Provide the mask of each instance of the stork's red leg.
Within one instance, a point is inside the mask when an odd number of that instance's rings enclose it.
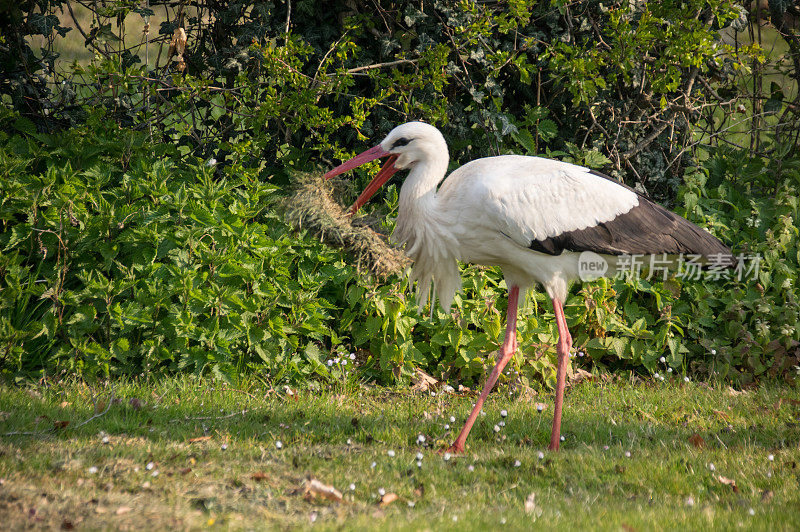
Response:
[[[553,299],[553,304],[559,335],[559,340],[557,346],[558,363],[557,370],[556,392],[553,421],[549,449],[555,451],[559,450],[560,436],[561,418],[567,366],[569,354],[572,344],[572,339],[567,326],[562,304],[558,299]]]
[[[457,438],[447,451],[454,453],[463,453],[465,449],[465,442],[470,431],[481,410],[486,398],[494,387],[502,371],[514,354],[517,346],[516,333],[516,324],[519,295],[519,287],[513,284],[509,291],[507,317],[507,326],[504,341],[497,355],[497,361],[485,384],[476,404]]]

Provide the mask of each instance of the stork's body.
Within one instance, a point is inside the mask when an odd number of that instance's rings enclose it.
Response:
[[[578,278],[578,258],[582,252],[591,251],[607,258],[611,265],[618,254],[671,254],[730,255],[730,250],[702,229],[640,196],[632,189],[582,167],[549,159],[511,155],[478,159],[458,168],[443,182],[449,159],[446,143],[436,127],[414,121],[397,127],[378,145],[325,175],[330,178],[378,157],[391,157],[352,207],[355,212],[398,170],[410,170],[401,188],[398,215],[392,240],[402,246],[414,262],[411,279],[417,281],[418,303],[424,307],[433,282],[440,304],[448,310],[461,283],[458,261],[501,267],[509,290],[508,316],[505,338],[496,363],[471,414],[450,450],[463,453],[466,438],[485,400],[516,348],[516,317],[520,294],[536,282],[542,285],[552,300],[559,332],[556,398],[550,448],[558,450],[567,361],[572,342],[562,310],[569,284]]]

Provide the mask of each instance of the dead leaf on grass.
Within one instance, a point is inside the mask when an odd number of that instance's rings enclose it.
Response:
[[[304,490],[304,496],[307,498],[319,497],[334,501],[342,501],[342,493],[332,486],[324,484],[316,479],[310,479],[305,482]]]
[[[212,436],[199,436],[201,437],[197,437],[189,439],[188,442],[191,443],[201,442],[208,441],[212,439]]]
[[[725,485],[731,486],[732,490],[736,493],[740,492],[739,491],[735,480],[720,475],[716,477],[719,482]]]
[[[414,376],[412,379],[412,390],[421,392],[425,392],[438,384],[438,382],[435,378],[418,368],[416,368]]]
[[[590,380],[594,378],[593,374],[585,370],[580,368],[574,369],[570,378],[570,381],[574,383],[578,383],[586,380]]]
[[[733,388],[730,386],[728,386],[727,391],[728,395],[732,396],[736,396],[743,395],[747,394],[748,392],[744,390],[737,390]]]
[[[398,500],[398,495],[394,493],[387,493],[382,496],[380,503],[380,507],[385,507],[394,502]]]
[[[116,509],[116,515],[122,515],[128,513],[132,510],[132,508],[127,506],[122,506]]]
[[[251,477],[253,480],[258,482],[263,481],[269,478],[267,474],[263,472],[255,472]]]
[[[58,420],[53,422],[53,425],[55,429],[62,429],[66,428],[69,424],[70,422],[66,420]]]
[[[535,493],[530,493],[526,498],[524,507],[527,514],[532,515],[538,518],[542,515],[543,511],[541,507],[536,504],[536,497]]]
[[[705,445],[705,441],[699,434],[695,433],[689,437],[689,441],[694,447],[699,448],[704,447]]]
[[[189,473],[193,470],[192,469],[191,467],[185,467],[179,470],[179,471],[181,475],[184,475]]]

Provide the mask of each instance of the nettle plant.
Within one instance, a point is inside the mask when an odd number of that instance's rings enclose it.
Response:
[[[738,281],[726,283],[721,290],[717,285],[700,283],[685,286],[685,299],[692,307],[687,335],[693,338],[704,349],[694,349],[692,362],[699,370],[746,379],[765,374],[780,375],[789,372],[800,363],[798,320],[800,316],[796,283],[800,261],[798,238],[800,160],[795,154],[773,159],[751,158],[739,150],[718,149],[704,166],[687,176],[683,197],[688,215],[693,216],[728,238],[735,235],[734,250],[759,260],[758,273]]]
[[[407,380],[418,366],[452,383],[475,383],[491,363],[504,331],[505,288],[499,271],[465,265],[463,286],[450,315],[433,306],[420,311],[403,276],[379,282],[356,270],[347,254],[322,244],[316,236],[293,230],[283,220],[280,191],[255,168],[236,163],[225,167],[178,152],[174,145],[151,145],[144,133],[121,129],[98,114],[84,127],[53,136],[33,133],[23,119],[7,114],[3,126],[26,133],[2,134],[0,153],[0,249],[0,363],[6,376],[67,372],[87,377],[160,372],[190,371],[228,380],[254,370],[275,381],[317,378],[348,384],[361,377],[386,382]],[[689,175],[681,197],[688,216],[724,238],[737,234],[733,250],[762,256],[758,279],[711,281],[605,279],[574,286],[566,305],[567,320],[575,332],[576,365],[661,372],[696,373],[745,381],[764,374],[787,375],[797,363],[798,309],[795,282],[798,263],[797,192],[800,161],[788,156],[776,164],[721,150]],[[519,319],[520,350],[506,379],[524,384],[553,380],[555,324],[544,293],[532,290]],[[396,188],[389,187],[382,226],[389,233],[397,197]],[[326,362],[345,357],[358,367],[356,373],[342,364],[328,366]],[[247,143],[230,145],[245,158]]]
[[[38,370],[48,375],[61,370],[91,377],[159,371],[193,371],[230,379],[254,364],[262,365],[276,378],[327,373],[319,359],[319,345],[340,342],[328,327],[335,307],[324,297],[353,274],[339,253],[308,239],[297,239],[273,208],[277,188],[257,178],[257,170],[240,168],[219,169],[205,161],[181,158],[172,145],[151,146],[142,133],[119,130],[113,123],[96,120],[86,129],[75,129],[57,136],[40,135],[4,137],[0,160],[3,195],[2,202],[0,330],[2,334],[2,368],[22,374]]]

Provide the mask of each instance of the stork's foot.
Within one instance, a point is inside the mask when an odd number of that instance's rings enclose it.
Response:
[[[455,455],[462,455],[465,453],[465,449],[464,445],[457,442],[455,442],[448,448],[443,450],[442,453],[443,454],[447,453]]]

